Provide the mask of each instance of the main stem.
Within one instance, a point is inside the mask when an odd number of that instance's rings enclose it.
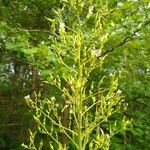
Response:
[[[78,118],[79,122],[78,131],[78,142],[79,146],[78,149],[81,150],[82,150],[82,81],[83,83],[82,78],[82,67],[80,53],[81,53],[79,49],[78,67],[79,70],[78,74],[79,72],[78,82],[79,86],[78,89],[79,87],[78,91],[78,95],[79,93],[78,98]]]

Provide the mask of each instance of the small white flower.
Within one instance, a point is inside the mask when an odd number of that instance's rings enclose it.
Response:
[[[90,6],[89,9],[89,14],[92,15],[93,13],[93,11],[94,7],[92,6]]]
[[[54,102],[55,98],[54,95],[52,98],[51,96],[51,100],[53,100]]]
[[[113,73],[109,73],[109,76],[113,76]]]
[[[121,102],[125,102],[125,99],[122,99]]]
[[[57,107],[59,107],[59,104],[57,103],[54,105]]]
[[[115,24],[112,20],[111,25],[112,26],[113,26],[114,28]]]
[[[60,22],[60,28],[63,29],[65,28],[65,23],[64,22]]]
[[[117,6],[118,5],[120,7],[122,7],[124,4],[122,2],[118,2]]]
[[[109,102],[108,100],[108,106],[112,105],[111,104],[110,100]]]
[[[73,110],[70,110],[69,113],[72,114],[73,114]]]
[[[85,3],[83,2],[81,3],[82,9],[84,7]]]
[[[92,55],[96,55],[94,56],[99,57],[101,54],[101,50],[99,50],[94,47],[92,53]]]
[[[147,68],[146,71],[149,72],[150,70],[150,68]]]
[[[122,92],[123,91],[119,90],[115,93],[120,94],[122,94]]]
[[[22,9],[26,11],[28,8],[27,6],[26,6]]]
[[[43,40],[41,43],[42,45],[46,43],[44,42]]]
[[[137,32],[134,34],[138,37],[141,35],[139,34],[141,33]]]
[[[24,97],[26,101],[27,100],[30,99],[30,95],[28,95]]]

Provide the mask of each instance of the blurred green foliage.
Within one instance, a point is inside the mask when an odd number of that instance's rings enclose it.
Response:
[[[56,26],[56,35],[52,33],[53,24],[46,18],[55,18],[55,14],[53,10],[62,7],[61,1],[57,0],[20,0],[1,0],[0,3],[0,149],[17,150],[22,150],[21,143],[28,143],[29,135],[28,128],[35,129],[34,122],[31,117],[33,113],[25,104],[24,96],[29,94],[33,96],[33,91],[41,91],[43,97],[52,98],[50,96],[57,95],[58,99],[61,94],[57,89],[42,82],[50,79],[50,72],[56,72],[56,74],[62,74],[67,75],[67,71],[60,67],[55,59],[53,50],[48,47],[51,45],[50,39],[57,35],[59,26]],[[135,150],[139,149],[150,150],[150,110],[149,112],[150,104],[150,43],[150,5],[149,0],[97,0],[96,3],[107,4],[107,8],[101,11],[101,22],[104,27],[104,31],[108,36],[108,40],[102,48],[102,55],[108,54],[107,55],[102,68],[93,71],[89,82],[96,81],[105,75],[105,81],[102,86],[107,87],[112,74],[117,73],[119,74],[119,88],[122,92],[128,105],[127,111],[122,113],[129,119],[132,119],[132,127],[125,133],[120,133],[113,137],[111,147],[112,150]],[[93,27],[96,24],[93,24],[94,17],[88,17],[86,24],[86,30]],[[68,20],[67,17],[69,18],[75,14],[66,14],[66,23],[68,27],[71,27],[73,19]],[[97,40],[101,40],[101,37],[94,37],[96,42]],[[111,10],[111,14],[107,14],[108,9]],[[71,61],[69,57],[66,62],[70,63]],[[89,12],[88,8],[83,12],[85,13]],[[67,56],[66,52],[64,52],[63,56]],[[114,118],[119,116],[114,116]]]

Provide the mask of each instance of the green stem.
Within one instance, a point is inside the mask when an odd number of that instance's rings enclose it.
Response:
[[[78,138],[79,150],[82,150],[82,69],[81,58],[80,53],[81,53],[79,48],[79,54],[78,63],[79,67],[78,65],[79,69],[78,67],[79,71],[78,69],[79,73],[79,77],[78,78],[79,90],[78,88],[79,92],[78,90],[79,95],[78,102],[78,117],[79,121],[78,132]]]

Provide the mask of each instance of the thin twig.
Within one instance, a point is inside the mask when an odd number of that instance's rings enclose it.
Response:
[[[98,57],[96,58],[100,58],[108,54],[109,53],[113,52],[115,49],[122,46],[128,42],[129,42],[134,39],[134,35],[135,37],[137,32],[138,34],[139,30],[140,32],[142,28],[137,28],[139,29],[134,30],[132,34],[131,35],[126,37],[119,43],[114,47],[110,49],[108,49],[108,50],[104,52]],[[150,20],[146,21],[145,20],[142,26],[146,26],[146,25],[150,24]]]

